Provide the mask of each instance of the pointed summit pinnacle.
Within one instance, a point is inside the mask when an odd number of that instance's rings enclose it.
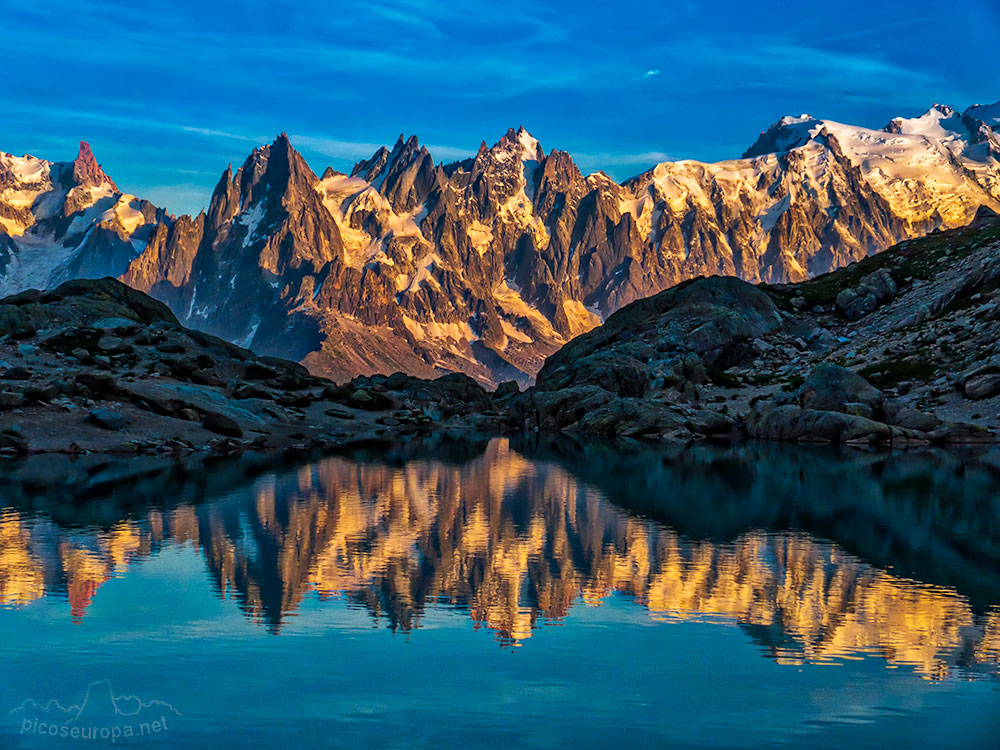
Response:
[[[73,163],[73,177],[76,184],[99,186],[107,183],[115,192],[119,192],[117,186],[106,174],[96,160],[88,142],[80,141],[78,153]]]

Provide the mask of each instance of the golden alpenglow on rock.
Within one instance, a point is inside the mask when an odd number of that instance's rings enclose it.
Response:
[[[764,654],[786,664],[819,663],[873,655],[929,678],[944,678],[958,668],[994,673],[1000,670],[997,647],[999,609],[977,614],[966,597],[951,587],[920,583],[872,565],[832,543],[798,532],[749,531],[727,541],[693,540],[658,522],[634,516],[608,502],[602,491],[555,464],[526,458],[503,440],[493,440],[481,456],[461,465],[420,458],[396,466],[331,458],[304,465],[291,475],[258,479],[243,504],[181,505],[140,515],[90,535],[56,533],[52,557],[32,541],[38,525],[9,508],[3,519],[4,601],[15,606],[44,596],[44,580],[62,581],[74,618],[82,618],[111,578],[128,577],[131,568],[163,546],[194,545],[208,567],[217,592],[236,601],[249,618],[277,634],[308,598],[354,601],[393,629],[418,632],[429,607],[447,604],[494,631],[501,644],[518,645],[535,636],[539,625],[570,619],[576,607],[602,607],[611,597],[622,596],[645,609],[654,621],[735,624],[753,634]]]

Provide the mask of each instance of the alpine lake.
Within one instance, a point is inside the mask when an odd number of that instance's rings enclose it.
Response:
[[[212,748],[691,747],[928,748],[1000,746],[1000,462],[995,452],[877,452],[757,444],[627,448],[586,443],[496,439],[480,442],[371,445],[348,452],[274,461],[229,458],[189,465],[180,460],[79,457],[62,486],[34,481],[53,472],[52,456],[0,463],[0,746],[6,748],[113,747]]]

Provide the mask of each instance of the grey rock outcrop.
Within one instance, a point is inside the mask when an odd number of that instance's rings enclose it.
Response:
[[[897,285],[889,271],[883,268],[862,278],[858,287],[845,289],[837,295],[836,306],[848,320],[856,320],[873,311],[880,305],[894,297],[897,290]]]

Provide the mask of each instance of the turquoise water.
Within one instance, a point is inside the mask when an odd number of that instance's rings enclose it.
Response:
[[[881,456],[767,448],[711,448],[633,453],[567,444],[529,446],[501,441],[461,448],[384,449],[309,461],[248,477],[223,465],[200,496],[190,480],[124,483],[74,507],[12,489],[0,513],[1,747],[601,747],[631,744],[684,747],[997,747],[1000,726],[1000,472],[965,455]]]

